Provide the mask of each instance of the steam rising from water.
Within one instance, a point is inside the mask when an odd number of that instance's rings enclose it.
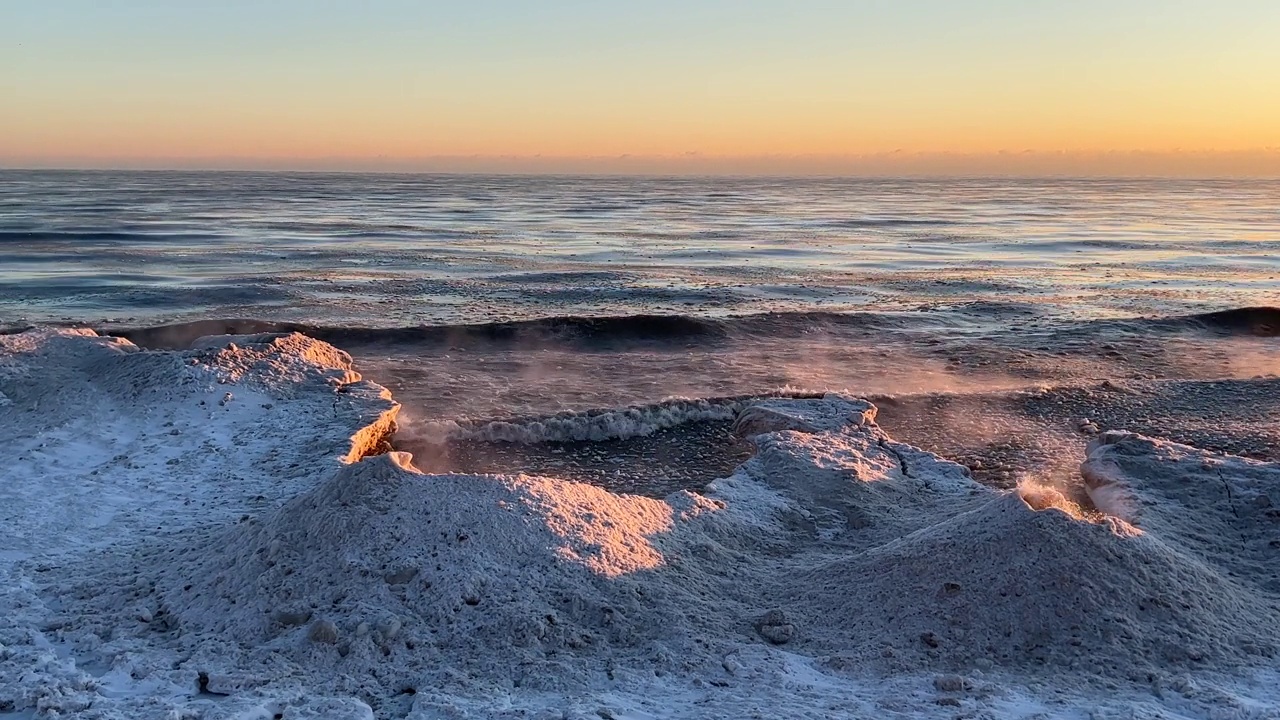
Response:
[[[680,487],[696,487],[731,470],[743,452],[720,424],[734,414],[734,398],[771,394],[819,394],[832,391],[873,398],[880,407],[880,423],[895,437],[963,463],[982,481],[1008,489],[1028,480],[1058,488],[1079,488],[1076,461],[1089,437],[1102,430],[1128,428],[1253,457],[1277,456],[1271,400],[1254,397],[1267,381],[1231,385],[1224,394],[1170,389],[1178,380],[1227,382],[1276,372],[1280,348],[1276,309],[1249,308],[1189,317],[1073,322],[1028,315],[1022,323],[997,322],[1009,308],[972,308],[907,314],[774,314],[715,320],[695,317],[552,318],[541,321],[468,326],[379,329],[306,327],[251,321],[218,321],[131,331],[133,340],[149,346],[186,346],[201,334],[300,330],[336,343],[353,353],[365,375],[379,378],[405,406],[397,443],[434,471],[537,471],[653,493]],[[665,467],[668,478],[641,488],[645,462]]]
[[[748,454],[726,429],[738,398],[769,394],[802,395],[836,390],[871,398],[880,407],[879,423],[896,438],[966,464],[978,479],[993,486],[1050,489],[1082,513],[1099,512],[1127,518],[1121,506],[1095,507],[1079,481],[1078,463],[1087,442],[1102,430],[1129,428],[1234,452],[1269,458],[1279,447],[1269,418],[1276,401],[1265,398],[1269,381],[1222,380],[1236,374],[1251,376],[1276,342],[1273,338],[1142,338],[1142,352],[1117,352],[1124,340],[1092,341],[1056,354],[960,340],[858,342],[852,338],[826,332],[803,338],[685,349],[643,347],[607,352],[586,352],[570,347],[462,349],[430,355],[360,358],[378,377],[389,378],[396,396],[406,404],[397,445],[412,451],[433,469],[478,472],[528,471],[584,480],[623,490],[660,496],[676,488],[697,488],[728,473]],[[1200,408],[1200,414],[1177,410],[1201,383],[1227,383],[1251,401]],[[1149,379],[1162,373],[1190,375],[1194,380]],[[1209,412],[1225,414],[1226,421],[1212,420]]]

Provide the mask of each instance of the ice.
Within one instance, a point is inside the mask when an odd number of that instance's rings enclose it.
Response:
[[[853,396],[744,400],[733,411],[756,453],[730,476],[660,499],[613,493],[597,486],[532,475],[433,475],[419,472],[408,454],[384,451],[399,408],[386,390],[358,376],[344,352],[297,334],[210,338],[180,352],[151,352],[88,332],[35,331],[0,338],[0,435],[9,438],[0,538],[0,710],[35,717],[311,718],[1094,717],[1275,717],[1277,606],[1274,499],[1280,490],[1280,468],[1128,434],[1104,434],[1091,447],[1082,472],[1087,484],[1127,500],[1084,508],[1028,490],[998,492],[974,481],[965,468],[892,439],[874,423],[875,407]]]

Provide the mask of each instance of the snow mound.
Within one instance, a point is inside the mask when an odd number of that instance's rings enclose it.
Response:
[[[0,391],[9,399],[2,424],[17,440],[82,420],[87,411],[91,413],[105,404],[152,400],[183,380],[182,359],[173,354],[145,353],[126,340],[98,336],[89,330],[36,330],[12,335],[0,335]]]
[[[0,337],[0,394],[9,399],[0,415],[0,430],[11,462],[0,495],[0,541],[4,551],[24,553],[110,543],[135,531],[155,532],[157,526],[186,527],[193,517],[214,523],[282,501],[332,468],[335,460],[351,462],[375,450],[394,429],[397,406],[384,388],[355,378],[349,355],[302,335],[223,339],[196,351],[151,353],[118,338],[100,337],[88,330],[38,330]]]
[[[107,717],[521,717],[585,697],[585,716],[614,717],[602,698],[624,698],[642,716],[827,714],[872,684],[927,675],[946,704],[904,705],[883,697],[860,714],[899,707],[904,716],[946,715],[982,673],[1019,682],[1138,682],[1174,668],[1210,672],[1274,666],[1280,613],[1274,586],[1277,468],[1130,435],[1106,434],[1091,447],[1082,472],[1101,512],[1084,512],[1048,489],[999,492],[974,482],[964,467],[891,439],[875,423],[875,406],[851,397],[735,399],[736,428],[756,446],[750,461],[700,494],[680,492],[658,501],[549,477],[422,474],[402,452],[373,455],[394,426],[396,406],[384,389],[360,379],[344,352],[297,334],[204,338],[183,352],[150,352],[89,333],[47,332],[0,338],[0,393],[10,401],[0,419],[20,450],[0,556],[20,559],[0,567],[0,708]],[[574,420],[553,435],[594,427],[613,435],[729,406],[690,404],[665,415]],[[104,508],[89,531],[71,521],[91,506]],[[675,709],[636,700],[670,692]],[[996,706],[975,696],[964,701],[981,714]],[[75,505],[52,521],[58,503]]]
[[[873,424],[876,416],[876,408],[866,401],[833,394],[829,394],[821,399],[798,399],[782,398],[761,400],[744,407],[735,419],[734,430],[739,434],[747,437],[788,430],[807,433],[838,432],[849,426],[861,426]]]
[[[1181,547],[1215,568],[1272,595],[1280,595],[1280,464],[1207,453],[1196,448],[1128,433],[1110,432],[1093,440],[1081,469],[1089,495],[1096,504]]]
[[[1151,673],[1177,668],[1249,664],[1274,655],[1277,646],[1272,630],[1280,620],[1276,604],[1155,536],[1143,533],[1115,517],[1088,523],[1055,508],[1036,512],[1016,494],[1005,494],[981,506],[858,555],[787,577],[793,601],[814,623],[814,644],[846,661],[879,662],[896,671],[926,666],[958,670],[993,665],[1024,672],[1041,667],[1142,681]],[[840,636],[840,646],[824,640]]]
[[[106,623],[116,608],[144,605],[151,622],[172,635],[180,655],[202,658],[200,672],[254,686],[270,682],[266,667],[286,663],[293,673],[315,678],[344,677],[343,690],[376,702],[404,690],[480,684],[504,689],[582,692],[635,678],[720,676],[734,648],[788,641],[785,622],[761,624],[783,567],[810,564],[840,543],[867,542],[855,524],[841,532],[805,524],[819,506],[839,507],[863,487],[875,486],[863,510],[885,513],[908,493],[938,501],[982,491],[959,466],[892,442],[863,417],[874,410],[866,402],[830,396],[790,407],[787,427],[839,416],[831,431],[766,433],[754,437],[761,453],[738,473],[715,483],[705,496],[683,491],[661,500],[611,493],[598,487],[542,477],[423,475],[399,452],[335,468],[327,479],[271,513],[238,522],[226,530],[142,549],[124,577],[103,577],[62,589],[62,595],[81,601],[80,615]],[[777,482],[774,463],[791,459],[791,482]],[[907,455],[914,470],[901,473]]]
[[[1280,490],[1280,468],[1129,435],[1100,439],[1083,468],[1095,486],[1104,468],[1111,487],[1124,487],[1138,506],[1153,508],[1137,528],[1122,518],[1078,508],[1056,490],[1038,487],[1005,494],[976,484],[963,468],[892,440],[873,425],[849,424],[840,432],[781,431],[756,437],[757,454],[743,466],[745,473],[787,497],[794,537],[816,536],[822,541],[791,558],[782,571],[772,603],[783,610],[796,628],[795,644],[839,667],[878,667],[889,671],[956,670],[998,666],[1022,672],[1038,668],[1074,670],[1092,676],[1142,678],[1159,669],[1252,665],[1273,658],[1278,648],[1272,629],[1280,618],[1273,586],[1280,558],[1265,552],[1279,528],[1266,493]],[[1238,503],[1250,503],[1250,516],[1225,501],[1227,488]],[[1241,554],[1241,527],[1257,552]],[[802,412],[783,427],[808,423]],[[819,417],[831,417],[828,409],[816,406]],[[1213,482],[1188,475],[1209,473]]]
[[[611,494],[596,487],[534,477],[427,476],[413,470],[404,454],[392,453],[339,469],[331,478],[263,519],[239,524],[225,534],[178,549],[165,549],[144,563],[164,568],[155,578],[159,611],[182,632],[230,637],[248,646],[264,645],[310,666],[332,666],[334,672],[363,676],[392,675],[396,686],[418,686],[438,670],[499,675],[525,687],[585,685],[587,674],[570,659],[612,655],[614,646],[646,648],[681,631],[678,613],[664,623],[653,603],[663,596],[661,582],[650,577],[668,563],[663,539],[703,514],[720,510],[719,503],[687,493],[669,502]],[[321,639],[313,637],[320,622],[331,634]]]
[[[765,413],[757,414],[750,407],[742,413],[751,425],[759,427],[763,418],[778,418],[783,428],[806,427],[814,430],[785,429],[752,436],[756,451],[739,472],[756,485],[766,487],[787,500],[781,516],[792,534],[792,541],[805,546],[817,539],[830,550],[853,550],[869,548],[938,522],[979,502],[990,500],[994,492],[974,481],[965,467],[893,440],[871,421],[876,409],[867,403],[829,395],[820,401],[790,401],[786,416],[774,415],[776,404],[771,401]],[[812,416],[796,405],[811,402],[814,411]],[[839,428],[831,431],[817,431],[821,427]]]

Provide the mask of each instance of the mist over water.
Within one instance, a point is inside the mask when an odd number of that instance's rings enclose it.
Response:
[[[300,331],[349,350],[366,377],[389,387],[404,407],[398,446],[413,451],[426,470],[541,472],[659,495],[728,474],[750,451],[729,431],[732,397],[845,392],[878,400],[882,424],[895,436],[966,464],[985,482],[1011,487],[1026,477],[1072,474],[1089,431],[1126,427],[1257,457],[1277,456],[1271,377],[1277,368],[1280,291],[1280,180],[883,180],[462,176],[275,173],[63,172],[0,171],[0,329],[44,323],[85,324],[149,347],[183,348],[202,335]],[[692,409],[662,404],[674,397],[712,405]],[[1181,407],[1179,398],[1199,393],[1200,407]]]
[[[891,435],[967,465],[982,481],[1008,488],[1025,479],[1072,484],[1087,440],[1104,429],[1130,429],[1216,450],[1265,459],[1280,459],[1280,396],[1275,379],[1280,370],[1280,340],[1269,325],[1215,324],[1202,317],[1181,323],[1059,322],[954,334],[936,330],[851,329],[813,324],[805,331],[772,338],[754,335],[703,341],[636,340],[593,350],[568,341],[550,345],[485,341],[440,347],[427,344],[346,344],[365,373],[390,387],[405,407],[398,447],[414,452],[427,469],[478,472],[530,472],[573,477],[621,490],[661,495],[680,487],[698,487],[729,472],[751,452],[730,431],[734,398],[775,394],[809,396],[832,391],[870,399],[880,407],[879,422]],[[672,398],[703,399],[728,409],[719,416],[700,407],[669,413]]]

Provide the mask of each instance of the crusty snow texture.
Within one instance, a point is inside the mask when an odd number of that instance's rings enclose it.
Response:
[[[996,717],[1029,715],[1044,708],[1005,686],[1138,684],[1147,691],[1170,686],[1187,716],[1237,704],[1245,716],[1265,716],[1259,705],[1191,687],[1190,675],[1276,669],[1280,468],[1131,435],[1106,434],[1092,445],[1082,471],[1097,508],[1058,507],[980,486],[960,466],[890,439],[874,423],[875,407],[854,398],[768,399],[746,405],[735,426],[756,445],[756,454],[731,477],[657,501],[545,477],[424,475],[400,452],[367,457],[393,425],[396,407],[384,390],[360,379],[342,352],[299,335],[205,339],[187,352],[143,352],[121,341],[62,331],[0,337],[0,397],[7,398],[2,429],[19,447],[20,467],[4,487],[5,618],[0,643],[0,708],[75,717],[557,717],[954,716],[958,705]]]

